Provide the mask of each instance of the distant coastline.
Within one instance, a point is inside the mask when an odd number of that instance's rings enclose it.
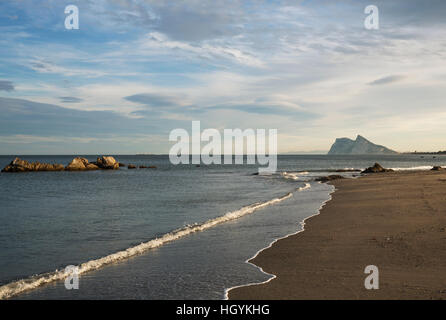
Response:
[[[430,152],[419,152],[416,151],[412,152],[405,152],[401,154],[405,154],[422,155],[446,155],[446,151]]]

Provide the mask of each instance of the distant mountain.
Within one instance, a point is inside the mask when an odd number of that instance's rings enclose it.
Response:
[[[398,153],[381,145],[374,144],[358,134],[356,140],[352,140],[348,138],[338,138],[332,146],[328,154],[353,154],[357,155],[362,154],[396,154]]]

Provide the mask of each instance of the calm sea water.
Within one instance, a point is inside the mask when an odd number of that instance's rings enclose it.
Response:
[[[317,213],[323,202],[328,200],[333,187],[315,182],[314,178],[341,168],[365,168],[376,162],[391,168],[427,168],[434,165],[445,165],[446,156],[399,155],[395,156],[330,156],[320,155],[296,156],[278,156],[278,173],[270,176],[256,176],[257,165],[214,165],[206,166],[184,165],[174,166],[170,164],[167,156],[114,156],[118,161],[140,165],[154,165],[158,168],[130,170],[123,168],[117,171],[6,173],[0,173],[0,286],[22,279],[100,258],[162,236],[180,228],[218,218],[229,212],[236,212],[241,217],[163,244],[140,255],[105,266],[98,270],[82,274],[78,290],[66,290],[63,281],[56,281],[13,297],[20,299],[222,299],[226,288],[249,283],[265,281],[270,277],[245,261],[274,240],[300,230],[300,222],[307,217]],[[25,160],[67,164],[74,156],[22,156]],[[244,215],[246,206],[284,196],[290,192],[292,196]],[[14,156],[0,156],[0,164],[2,168],[12,160]],[[92,162],[96,156],[84,156]]]

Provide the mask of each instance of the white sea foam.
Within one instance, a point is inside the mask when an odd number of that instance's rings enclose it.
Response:
[[[297,173],[294,173],[282,172],[281,175],[283,177],[286,179],[297,180],[299,179],[299,175],[298,177]]]
[[[292,193],[290,193],[268,201],[256,203],[242,208],[233,212],[229,212],[219,217],[211,219],[203,223],[186,226],[180,229],[175,230],[160,237],[127,249],[122,251],[117,252],[101,258],[83,263],[78,266],[79,274],[99,269],[112,263],[133,257],[151,249],[159,247],[168,242],[171,242],[178,239],[193,233],[199,232],[213,227],[219,224],[240,218],[241,217],[250,214],[259,209],[278,203],[291,197]],[[56,281],[64,280],[67,276],[64,270],[57,270],[53,272],[37,275],[24,279],[9,283],[0,287],[0,299],[6,299],[26,291],[34,289],[44,284]],[[296,190],[300,191],[305,190],[312,186],[308,183],[304,186]]]
[[[306,186],[300,187],[296,190],[300,191],[303,191],[311,188],[311,184],[307,183],[304,185]]]
[[[413,171],[424,170],[428,170],[432,169],[432,166],[415,166],[417,167],[401,168],[391,168],[392,170],[397,171]]]
[[[306,175],[309,173],[307,172],[281,172],[281,176],[285,178],[286,179],[295,180],[299,180],[301,175]]]

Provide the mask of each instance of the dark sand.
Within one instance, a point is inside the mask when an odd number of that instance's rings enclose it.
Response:
[[[337,189],[332,195],[333,199],[326,204],[320,214],[306,220],[305,231],[278,241],[272,247],[261,252],[252,262],[278,277],[265,284],[247,286],[234,289],[229,292],[229,299],[446,299],[446,171],[432,172],[404,172],[372,174],[355,180],[347,179],[333,182]],[[366,265],[376,265],[379,269],[379,290],[365,290],[364,281],[367,276],[364,272]]]

